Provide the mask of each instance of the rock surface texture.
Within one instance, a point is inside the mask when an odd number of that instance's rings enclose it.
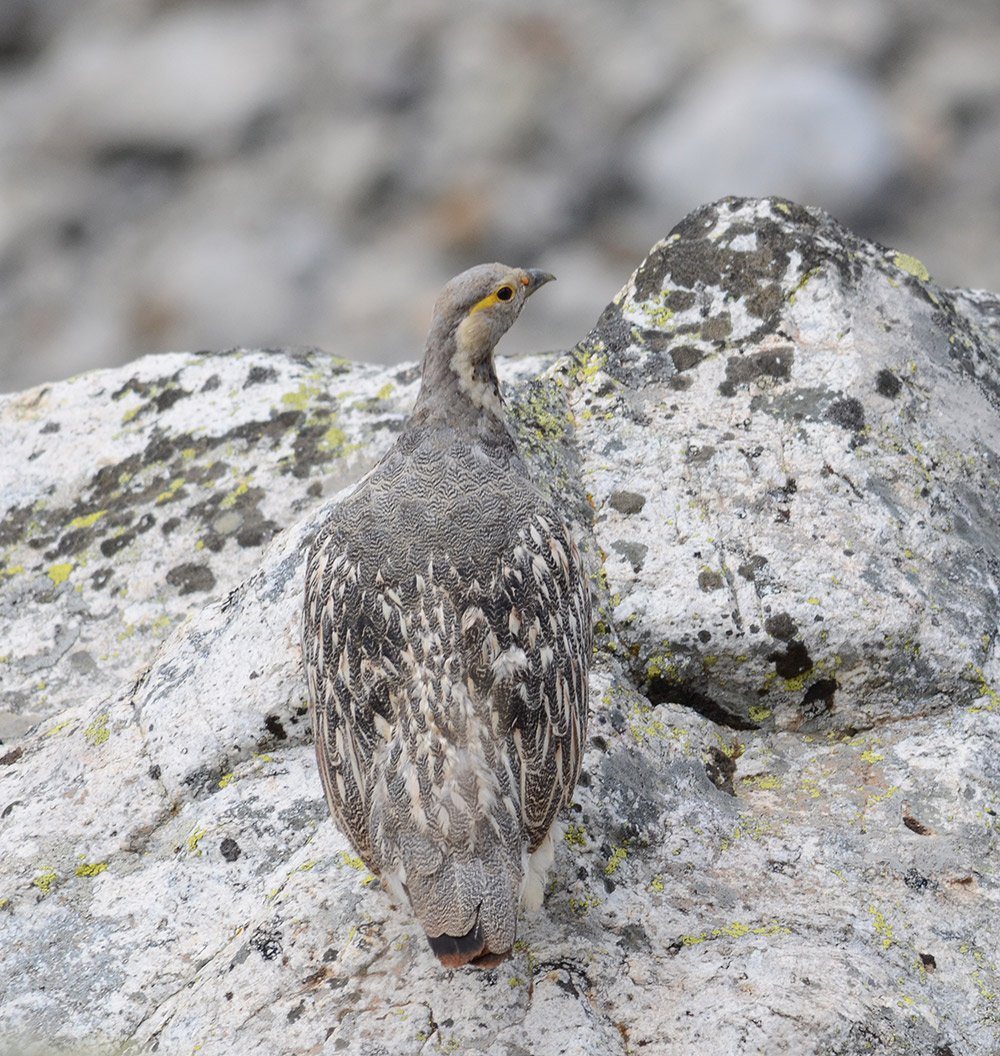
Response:
[[[652,251],[585,340],[567,355],[501,365],[523,445],[548,485],[570,508],[595,510],[590,552],[598,622],[590,745],[543,910],[523,922],[514,958],[492,972],[442,972],[408,913],[392,906],[328,820],[309,742],[297,631],[305,546],[324,515],[323,497],[350,483],[388,444],[415,392],[415,370],[353,367],[312,352],[236,352],[155,358],[0,400],[4,460],[0,598],[5,733],[0,760],[0,1052],[44,1041],[50,1051],[246,1054],[483,1052],[492,1056],[639,1053],[988,1055],[1000,1048],[1000,815],[1000,524],[1000,297],[935,287],[917,259],[859,240],[824,215],[781,200],[725,200],[694,212]]]

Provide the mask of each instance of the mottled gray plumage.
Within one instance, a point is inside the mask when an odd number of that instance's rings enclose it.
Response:
[[[533,483],[504,416],[492,351],[534,290],[552,276],[491,264],[471,269],[449,282],[437,300],[425,353],[422,387],[413,412],[393,447],[322,526],[308,557],[303,636],[319,767],[331,812],[366,863],[399,898],[406,896],[443,964],[494,964],[512,949],[520,903],[540,904],[542,877],[553,856],[551,831],[558,809],[569,801],[578,775],[586,731],[588,666],[592,640],[589,589],[579,551],[564,517]]]

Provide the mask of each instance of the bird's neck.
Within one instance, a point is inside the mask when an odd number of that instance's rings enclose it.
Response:
[[[487,431],[508,432],[493,354],[493,346],[484,328],[476,326],[474,316],[467,319],[455,330],[448,334],[430,333],[425,351],[421,388],[411,418],[413,425],[442,424],[458,428],[473,428],[478,432]]]

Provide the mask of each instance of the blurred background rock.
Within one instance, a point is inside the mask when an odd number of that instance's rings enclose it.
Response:
[[[12,390],[156,351],[307,343],[350,358],[385,362],[419,357],[433,297],[447,277],[482,259],[546,267],[563,280],[532,305],[532,325],[509,336],[505,349],[563,347],[580,338],[650,246],[692,207],[724,194],[780,194],[827,209],[857,231],[920,257],[940,283],[1000,288],[1000,18],[996,0],[675,0],[456,3],[440,0],[1,0],[0,5],[0,390]]]

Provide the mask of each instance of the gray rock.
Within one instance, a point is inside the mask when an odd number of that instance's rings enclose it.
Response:
[[[87,663],[78,654],[112,650],[124,600],[74,588],[89,572],[78,549],[66,555],[72,569],[48,602],[31,595],[4,612],[4,636],[50,643],[51,719],[3,747],[0,759],[0,1049],[70,1050],[276,1054],[312,1052],[655,1053],[761,1053],[995,1053],[1000,1037],[997,853],[1000,716],[996,646],[997,297],[934,287],[915,260],[858,239],[823,215],[783,201],[725,201],[699,209],[654,249],[584,342],[531,381],[545,361],[522,364],[510,399],[524,447],[548,485],[571,509],[589,501],[598,512],[591,548],[600,621],[589,750],[543,910],[525,921],[513,960],[491,972],[441,972],[406,909],[391,906],[327,818],[312,759],[297,637],[304,546],[325,512],[320,497],[341,486],[386,444],[415,378],[281,352],[176,356],[6,399],[6,446],[29,509],[52,483],[51,507],[73,513],[90,492],[93,466],[204,427],[199,467],[222,459],[253,475],[257,507],[283,531],[242,548],[227,535],[234,476],[186,478],[168,501],[182,523],[141,533],[120,552],[152,575],[142,609],[184,618],[164,643],[148,641],[125,661]],[[293,446],[333,412],[355,456]],[[145,479],[128,512],[159,515],[159,485]],[[55,629],[78,619],[89,648],[61,644]],[[269,410],[291,391],[297,416],[274,423]],[[219,552],[191,550],[207,530],[226,538]],[[191,393],[157,408],[167,378]],[[234,434],[245,422],[272,422],[272,433]],[[42,526],[58,542],[66,513]],[[81,699],[84,676],[104,687]],[[395,398],[377,396],[392,377]]]

